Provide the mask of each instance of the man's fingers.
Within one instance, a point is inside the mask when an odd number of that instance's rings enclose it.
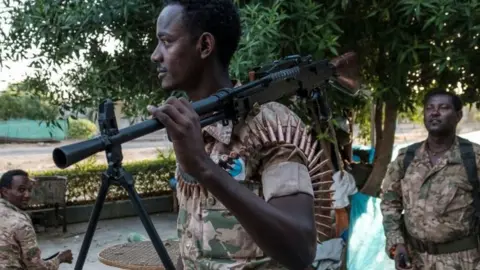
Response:
[[[186,108],[187,108],[191,111],[194,111],[192,104],[186,99],[184,97],[180,97],[182,98],[178,99],[179,102],[183,104],[182,105]]]
[[[165,102],[165,104],[168,104],[174,106],[180,113],[185,114],[183,113],[187,112],[184,107],[182,102],[180,100],[173,96],[170,96]]]
[[[175,126],[175,123],[173,119],[166,113],[164,108],[160,107],[159,108],[149,105],[147,108],[151,115],[155,118],[156,118],[167,127]]]
[[[405,266],[404,267],[408,269],[409,268],[411,267],[410,259],[408,255],[409,254],[403,254],[403,260],[405,264]]]
[[[406,270],[411,269],[411,264],[408,255],[403,253],[400,253],[396,255],[394,259],[395,263],[395,268],[398,270]]]
[[[153,109],[150,107],[151,114],[157,117],[157,114],[161,112],[167,115],[176,123],[180,125],[188,125],[187,120],[185,116],[180,111],[177,107],[171,104],[164,104],[163,106],[156,108]]]
[[[193,121],[197,122],[200,118],[198,114],[194,109],[191,103],[186,99],[182,97],[178,100],[180,102],[182,106],[181,106],[187,115],[187,117]]]
[[[180,135],[187,135],[192,126],[192,122],[188,120],[189,119],[179,112],[177,108],[170,104],[164,104],[163,106],[156,108],[152,106],[147,107],[150,113],[162,123],[163,123],[170,133],[171,132],[176,133]]]
[[[170,97],[166,100],[165,105],[170,105],[176,108],[184,118],[189,119],[191,120],[189,121],[195,122],[199,121],[199,117],[195,110],[193,108],[192,104],[186,99],[182,97],[183,98],[176,99],[178,98],[171,96],[173,97]],[[170,116],[175,120],[176,121],[175,117]]]
[[[396,254],[394,259],[395,265],[395,269],[400,270],[402,269],[401,264],[400,266],[401,262],[401,256],[400,254]]]
[[[172,96],[168,98],[164,104],[160,107],[156,107],[151,105],[147,106],[147,109],[150,113],[153,116],[163,123],[167,129],[168,133],[172,135],[172,139],[178,136],[188,136],[197,124],[199,122],[199,118],[198,114],[194,111],[192,106],[186,99],[182,98],[178,99]],[[172,134],[178,134],[176,136]]]

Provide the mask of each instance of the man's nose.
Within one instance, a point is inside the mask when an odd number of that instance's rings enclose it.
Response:
[[[439,109],[437,108],[435,108],[431,110],[431,115],[432,115],[436,116],[440,114]]]
[[[158,45],[152,54],[151,57],[151,61],[155,63],[158,63],[162,61],[163,59],[163,57],[158,47]]]
[[[31,197],[31,191],[26,191],[24,194],[24,198],[26,199],[30,199]]]

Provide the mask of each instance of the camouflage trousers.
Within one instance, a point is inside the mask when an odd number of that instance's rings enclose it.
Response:
[[[410,255],[412,263],[412,270],[480,270],[480,251],[477,249],[470,250],[454,253],[444,254],[439,254],[435,255],[424,253],[419,253],[414,251],[410,251]]]

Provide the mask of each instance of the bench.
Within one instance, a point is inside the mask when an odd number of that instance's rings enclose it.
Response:
[[[67,181],[67,177],[53,176],[41,176],[35,178],[36,181],[34,186],[28,208],[26,210],[31,216],[35,216],[39,214],[43,215],[44,226],[46,231],[47,217],[46,212],[50,210],[54,210],[56,221],[55,228],[58,228],[60,220],[61,220],[63,227],[63,233],[67,232],[66,203]]]

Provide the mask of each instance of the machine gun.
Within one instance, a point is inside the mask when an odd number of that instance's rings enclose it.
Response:
[[[192,103],[193,108],[200,117],[202,127],[221,121],[225,124],[230,120],[235,123],[245,116],[256,106],[283,98],[295,95],[316,101],[323,117],[329,117],[329,112],[327,104],[324,100],[320,87],[329,83],[336,82],[351,93],[359,87],[355,77],[357,72],[356,57],[355,53],[347,53],[330,61],[326,60],[313,60],[311,56],[302,57],[297,55],[291,56],[254,69],[249,75],[251,81],[239,87],[222,89],[209,97]],[[105,151],[108,163],[108,168],[102,175],[102,182],[75,268],[78,270],[83,268],[87,253],[110,185],[112,184],[121,186],[127,190],[131,201],[143,224],[166,270],[175,269],[171,260],[162,242],[141,202],[140,198],[134,188],[133,177],[123,169],[121,144],[164,128],[163,124],[154,118],[120,130],[118,128],[114,111],[114,103],[110,100],[105,100],[99,107],[99,124],[101,133],[98,137],[88,140],[56,148],[53,152],[53,159],[57,167],[64,169],[84,159],[101,151]]]

